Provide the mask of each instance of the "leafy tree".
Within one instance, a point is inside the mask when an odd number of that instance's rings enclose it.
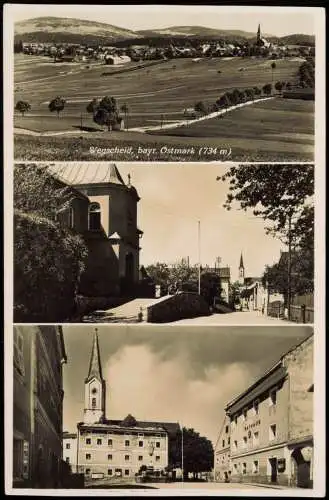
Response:
[[[57,97],[50,101],[48,107],[50,111],[51,112],[57,111],[56,112],[59,119],[59,116],[60,112],[64,110],[65,104],[66,102],[64,98],[60,96],[57,96]]]
[[[226,93],[220,97],[216,102],[216,103],[220,108],[224,108],[226,109],[230,106],[231,102],[228,93]]]
[[[275,84],[275,89],[279,92],[281,92],[283,88],[284,84],[285,83],[281,81],[277,81]]]
[[[247,100],[254,100],[255,92],[253,88],[248,88],[245,90],[245,94],[247,98]]]
[[[287,228],[290,217],[293,221],[292,230],[295,245],[300,246],[312,247],[314,211],[313,203],[314,187],[314,165],[255,165],[233,166],[222,176],[216,178],[229,183],[229,191],[224,206],[229,211],[235,202],[244,210],[251,209],[254,215],[261,217],[271,225],[265,229],[268,233],[287,241]]]
[[[14,169],[14,321],[31,322],[37,321],[48,322],[61,322],[71,317],[75,311],[75,301],[81,274],[84,270],[85,262],[87,255],[87,248],[79,235],[70,230],[62,223],[64,214],[67,210],[72,198],[72,192],[49,174],[47,168],[34,165],[16,164]]]
[[[272,91],[272,84],[268,83],[270,84],[265,84],[262,88],[264,94],[267,95],[271,95]]]
[[[202,436],[192,428],[187,428],[183,427],[183,460],[184,476],[186,480],[189,473],[193,473],[195,479],[199,473],[211,471],[214,465],[214,453],[213,446],[210,440]],[[180,445],[181,443],[181,437],[180,439]]]
[[[207,108],[205,104],[201,101],[197,101],[199,102],[195,103],[194,108],[195,111],[200,113],[204,115],[207,114]]]
[[[99,103],[97,107],[94,112],[94,120],[97,124],[102,125],[106,125],[110,131],[121,122],[121,118],[119,115],[116,99],[109,96],[105,96]]]
[[[260,88],[256,86],[254,87],[253,88],[254,92],[256,96],[260,96],[262,92]]]
[[[98,108],[99,104],[98,100],[97,98],[93,98],[92,101],[89,102],[86,108],[86,110],[89,114],[90,113],[94,114]]]
[[[276,68],[276,63],[274,62],[271,63],[272,77],[272,82],[273,84],[274,75],[274,71]]]
[[[25,113],[31,110],[31,106],[28,102],[24,101],[18,101],[16,104],[15,109],[18,111],[24,116]]]

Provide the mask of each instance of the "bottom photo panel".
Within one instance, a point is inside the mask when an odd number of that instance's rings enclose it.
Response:
[[[231,490],[246,490],[249,496],[276,494],[275,490],[298,490],[303,497],[303,489],[313,488],[314,461],[313,430],[313,327],[309,325],[289,326],[236,326],[218,327],[130,325],[90,325],[14,325],[12,487],[19,493],[19,488],[82,489],[123,489],[210,490],[208,494],[229,495]]]

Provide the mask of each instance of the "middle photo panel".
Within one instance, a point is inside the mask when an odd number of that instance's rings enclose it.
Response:
[[[16,163],[14,167],[14,322],[19,323],[163,323],[201,325],[255,324],[276,325],[299,323],[313,323],[314,270],[314,164],[264,164],[174,163],[158,164],[91,162],[54,163]]]

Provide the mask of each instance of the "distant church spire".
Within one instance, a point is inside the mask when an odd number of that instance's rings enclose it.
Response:
[[[257,38],[257,42],[258,44],[261,40],[261,33],[260,24],[258,25]]]
[[[90,360],[89,369],[88,375],[86,381],[87,382],[93,378],[95,378],[99,380],[103,379],[102,375],[102,371],[100,355],[98,337],[98,331],[96,327],[95,330],[93,341],[92,351]]]
[[[103,380],[101,362],[97,328],[96,327],[94,334],[91,354],[88,375],[85,381],[85,394],[84,417],[84,423],[95,423],[102,422],[105,417],[105,405],[106,387],[105,380]]]
[[[242,251],[240,257],[239,272],[239,276],[238,280],[240,284],[244,284],[245,272],[243,260]]]

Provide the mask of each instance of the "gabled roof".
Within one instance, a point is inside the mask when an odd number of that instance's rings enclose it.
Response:
[[[116,184],[126,186],[118,170],[117,166],[113,163],[99,162],[101,163],[78,163],[72,162],[64,165],[60,164],[51,165],[49,169],[51,173],[59,178],[66,183],[74,186],[89,184]]]
[[[122,430],[122,432],[135,429],[136,430],[162,431],[166,431],[169,436],[175,434],[180,431],[180,427],[178,423],[168,422],[142,421],[137,421],[132,415],[128,415],[125,419],[122,420],[104,419],[102,423],[90,424],[81,423],[77,425],[84,428],[99,428],[114,427]]]

